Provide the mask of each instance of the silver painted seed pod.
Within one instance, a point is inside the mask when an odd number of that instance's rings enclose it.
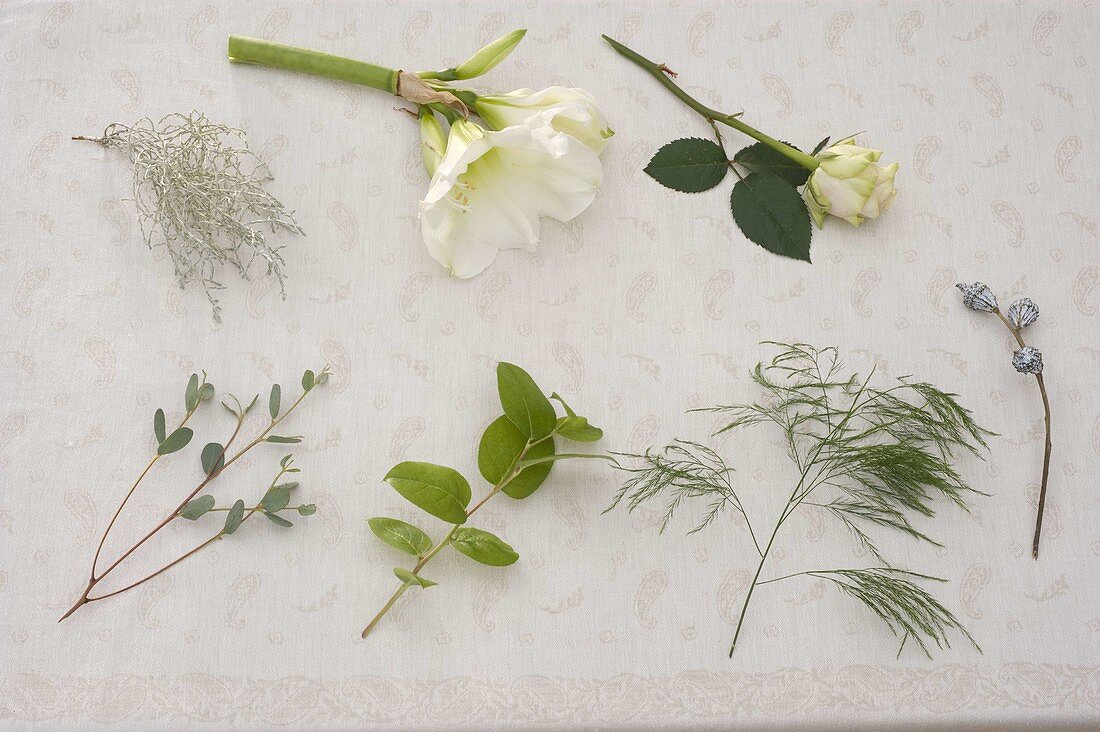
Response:
[[[1026,374],[1042,374],[1043,368],[1042,354],[1039,350],[1033,347],[1028,346],[1019,349],[1014,352],[1012,360],[1012,364],[1018,372]]]
[[[1031,299],[1026,297],[1015,300],[1011,303],[1008,309],[1007,314],[1008,319],[1017,329],[1021,329],[1035,322],[1039,316],[1039,309]]]
[[[988,286],[980,282],[976,282],[972,284],[957,283],[956,287],[963,293],[964,303],[968,308],[979,311],[990,312],[995,312],[998,307],[997,299]]]

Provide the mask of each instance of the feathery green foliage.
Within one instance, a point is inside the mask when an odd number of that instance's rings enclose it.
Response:
[[[959,630],[970,640],[954,616],[911,579],[937,579],[893,568],[876,544],[875,531],[886,528],[938,546],[937,542],[912,525],[912,515],[934,516],[936,499],[946,499],[965,509],[967,498],[976,493],[950,464],[958,452],[980,453],[991,433],[978,425],[952,394],[904,376],[885,389],[871,385],[873,374],[842,376],[844,368],[835,348],[817,349],[810,345],[767,342],[779,350],[771,362],[758,364],[750,375],[766,395],[759,401],[691,410],[721,415],[724,423],[715,434],[755,425],[776,425],[782,432],[787,450],[800,475],[767,543],[762,547],[730,477],[733,472],[714,451],[698,443],[678,439],[663,449],[623,456],[636,461],[608,510],[625,503],[628,511],[659,497],[667,501],[661,527],[662,532],[685,499],[709,499],[703,520],[690,533],[708,526],[725,506],[732,506],[744,519],[760,560],[734,635],[735,645],[753,590],[759,585],[805,574],[826,578],[866,605],[905,641],[912,637],[927,654],[930,642],[944,648],[948,630]],[[802,505],[826,511],[852,534],[882,566],[858,570],[842,569],[806,572],[762,581],[762,568],[781,525]]]

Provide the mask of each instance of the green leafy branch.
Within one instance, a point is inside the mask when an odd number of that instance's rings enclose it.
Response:
[[[364,639],[410,587],[429,588],[438,583],[420,575],[425,566],[445,548],[450,547],[480,563],[492,566],[508,566],[518,560],[519,554],[503,540],[489,532],[464,525],[489,500],[500,493],[514,499],[527,498],[541,486],[557,460],[580,458],[600,458],[615,462],[612,456],[596,453],[560,453],[556,451],[555,437],[582,443],[595,442],[602,438],[603,431],[576,414],[556,392],[548,399],[527,372],[517,366],[502,362],[497,365],[498,392],[504,413],[488,426],[481,437],[478,450],[478,470],[492,488],[472,507],[472,490],[466,478],[452,468],[424,462],[405,461],[393,467],[384,478],[400,495],[427,513],[452,525],[440,541],[434,543],[428,533],[413,525],[395,518],[377,517],[368,520],[369,529],[383,542],[418,559],[411,569],[396,567],[393,572],[402,583],[362,632]],[[559,417],[550,399],[559,402],[565,414]]]
[[[928,655],[930,645],[948,647],[948,631],[957,631],[973,642],[954,615],[914,581],[943,581],[892,567],[877,544],[876,532],[885,529],[940,546],[911,523],[914,515],[933,517],[935,499],[945,499],[965,509],[967,497],[975,492],[950,464],[959,449],[979,455],[989,433],[949,394],[927,383],[903,378],[888,389],[871,386],[872,375],[841,377],[842,365],[835,349],[773,343],[779,354],[752,370],[752,380],[766,395],[760,401],[692,410],[722,415],[725,421],[718,434],[748,426],[767,425],[781,429],[788,454],[800,473],[767,540],[762,544],[730,478],[733,472],[716,452],[699,443],[678,440],[659,450],[632,455],[634,466],[621,468],[629,474],[608,510],[624,503],[629,511],[656,498],[666,500],[662,531],[684,499],[709,499],[704,519],[692,532],[708,526],[723,508],[733,508],[745,522],[759,560],[741,610],[730,651],[732,657],[754,591],[760,586],[805,575],[829,580],[845,593],[861,602],[902,639],[899,653],[910,638]],[[763,569],[783,524],[801,506],[821,510],[844,526],[879,563],[877,567],[804,571],[763,580]]]
[[[731,192],[730,205],[733,218],[746,237],[763,248],[778,255],[809,262],[812,231],[810,215],[802,196],[797,189],[805,184],[819,163],[816,156],[829,143],[829,137],[822,141],[808,154],[790,144],[771,137],[742,122],[741,113],[731,114],[718,111],[706,106],[687,93],[671,79],[677,75],[664,64],[657,64],[605,35],[604,39],[619,53],[652,76],[686,105],[705,119],[713,131],[714,141],[698,138],[681,138],[661,147],[643,171],[663,186],[685,193],[698,193],[715,188],[731,170],[738,179]],[[727,152],[718,124],[732,128],[758,141],[738,151],[731,157]]]
[[[302,375],[302,394],[284,411],[281,402],[281,388],[277,383],[272,387],[269,400],[269,422],[260,433],[235,453],[230,454],[229,449],[237,440],[247,416],[259,399],[255,396],[247,406],[231,393],[221,405],[235,417],[234,429],[224,443],[210,442],[201,450],[199,458],[203,478],[171,512],[101,572],[99,563],[106,540],[130,499],[156,463],[165,457],[182,450],[191,443],[195,432],[185,425],[202,405],[215,397],[215,388],[206,379],[206,374],[192,374],[184,392],[185,415],[174,430],[167,432],[165,411],[158,408],[154,414],[153,429],[157,444],[155,452],[119,504],[97,545],[86,587],[76,602],[58,621],[64,620],[84,605],[118,595],[145,583],[213,543],[233,533],[254,513],[261,513],[274,523],[284,527],[293,526],[279,512],[292,510],[303,516],[311,515],[316,509],[312,503],[289,507],[291,492],[299,486],[297,482],[279,482],[284,476],[299,473],[290,454],[281,458],[279,470],[258,504],[248,509],[241,498],[228,507],[218,508],[212,495],[200,494],[227,469],[255,447],[263,443],[295,444],[303,440],[301,436],[285,437],[273,432],[303,401],[314,388],[326,382],[331,374],[327,366],[318,373],[308,370]],[[227,513],[224,525],[217,533],[165,565],[120,589],[96,595],[92,591],[143,545],[173,521],[179,519],[196,521],[211,511]]]

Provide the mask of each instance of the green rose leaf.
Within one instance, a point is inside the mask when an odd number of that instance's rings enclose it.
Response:
[[[180,427],[162,441],[158,447],[157,451],[159,455],[167,455],[178,451],[184,448],[189,443],[193,436],[193,432],[190,428],[184,427]]]
[[[394,568],[394,573],[405,585],[416,585],[422,588],[427,588],[439,584],[415,574],[403,568]]]
[[[163,409],[158,408],[155,413],[154,418],[154,432],[158,445],[164,442],[166,435],[165,414]]]
[[[315,514],[317,510],[315,504],[306,504],[300,505],[297,509],[299,515],[304,516],[309,516]]]
[[[224,526],[222,530],[224,534],[229,535],[233,534],[241,524],[243,520],[245,511],[245,505],[243,500],[238,499],[233,505],[228,512]]]
[[[199,401],[199,382],[197,374],[192,374],[185,391],[185,405],[186,411],[191,412],[195,410]]]
[[[771,172],[755,172],[736,183],[731,194],[731,207],[734,220],[746,237],[770,252],[802,261],[810,262],[811,223],[809,213],[801,196],[792,185]]]
[[[810,173],[808,169],[761,142],[757,142],[738,151],[734,157],[734,162],[753,172],[771,172],[790,184],[796,186],[800,186],[806,183]]]
[[[269,398],[269,413],[272,420],[275,420],[279,414],[281,403],[281,387],[278,383],[272,385],[272,386]]]
[[[266,442],[278,444],[295,444],[299,443],[304,439],[300,436],[290,436],[268,435],[265,439]]]
[[[455,549],[478,562],[493,566],[507,566],[518,560],[519,556],[508,544],[493,534],[476,528],[465,527],[457,530],[452,537],[451,542]]]
[[[831,138],[827,136],[821,141],[815,147],[812,152],[811,155],[815,156],[823,150],[828,144]]]
[[[415,526],[397,519],[384,517],[376,517],[368,520],[368,525],[371,530],[380,540],[401,551],[414,556],[422,556],[432,548],[433,542],[427,534]]]
[[[288,528],[293,526],[292,522],[289,521],[274,513],[265,513],[262,514],[275,524],[284,528]]]
[[[728,168],[726,156],[721,146],[711,141],[698,138],[684,138],[668,143],[658,150],[643,171],[663,186],[686,193],[696,193],[711,189],[723,180]]]
[[[316,382],[316,377],[313,371],[307,369],[304,373],[302,379],[302,389],[307,392],[312,389]]]
[[[211,510],[215,505],[215,500],[213,496],[209,495],[203,495],[188,502],[183,506],[178,513],[180,517],[190,520],[196,520]]]
[[[527,439],[507,416],[503,415],[489,425],[483,434],[479,445],[478,456],[479,471],[485,480],[494,485],[500,483],[512,469],[516,460],[527,445]],[[521,499],[530,495],[544,482],[553,465],[549,463],[524,470],[505,485],[502,492],[513,498]],[[527,458],[553,455],[555,448],[552,440],[548,439],[530,448],[527,453]]]
[[[589,424],[587,418],[576,416],[569,416],[558,419],[557,434],[566,439],[578,442],[595,442],[601,439],[603,435],[602,430]]]
[[[204,474],[209,475],[221,470],[225,463],[224,448],[220,443],[212,442],[204,446],[201,455],[201,463]]]
[[[450,523],[457,524],[464,523],[467,517],[466,510],[471,498],[471,490],[468,482],[460,473],[448,467],[423,462],[407,461],[398,464],[391,469],[384,479],[400,494],[412,503],[428,513]]]
[[[539,439],[551,433],[555,426],[557,416],[553,407],[528,373],[521,368],[510,363],[500,362],[497,366],[498,391],[505,414],[528,439]]]

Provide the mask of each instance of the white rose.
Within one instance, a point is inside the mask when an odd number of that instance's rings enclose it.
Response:
[[[581,88],[550,87],[537,92],[529,89],[519,89],[508,94],[479,96],[474,106],[478,115],[493,128],[498,130],[517,125],[541,126],[548,125],[557,131],[571,136],[579,140],[598,154],[602,152],[607,140],[614,134],[594,98]]]
[[[894,180],[899,166],[896,162],[885,168],[876,164],[883,152],[854,145],[854,138],[849,138],[829,147],[818,155],[819,165],[812,173],[803,191],[803,195],[809,210],[818,226],[822,228],[826,214],[844,219],[854,226],[859,226],[864,219],[874,219],[887,209],[896,194]]]
[[[542,215],[567,222],[589,207],[602,180],[602,166],[596,154],[573,137],[546,126],[513,125],[493,132],[467,120],[456,120],[451,127],[445,151],[434,172],[428,191],[419,206],[423,238],[432,257],[448,268],[453,276],[467,278],[477,275],[492,263],[499,250],[521,248],[533,252],[539,240]]]

